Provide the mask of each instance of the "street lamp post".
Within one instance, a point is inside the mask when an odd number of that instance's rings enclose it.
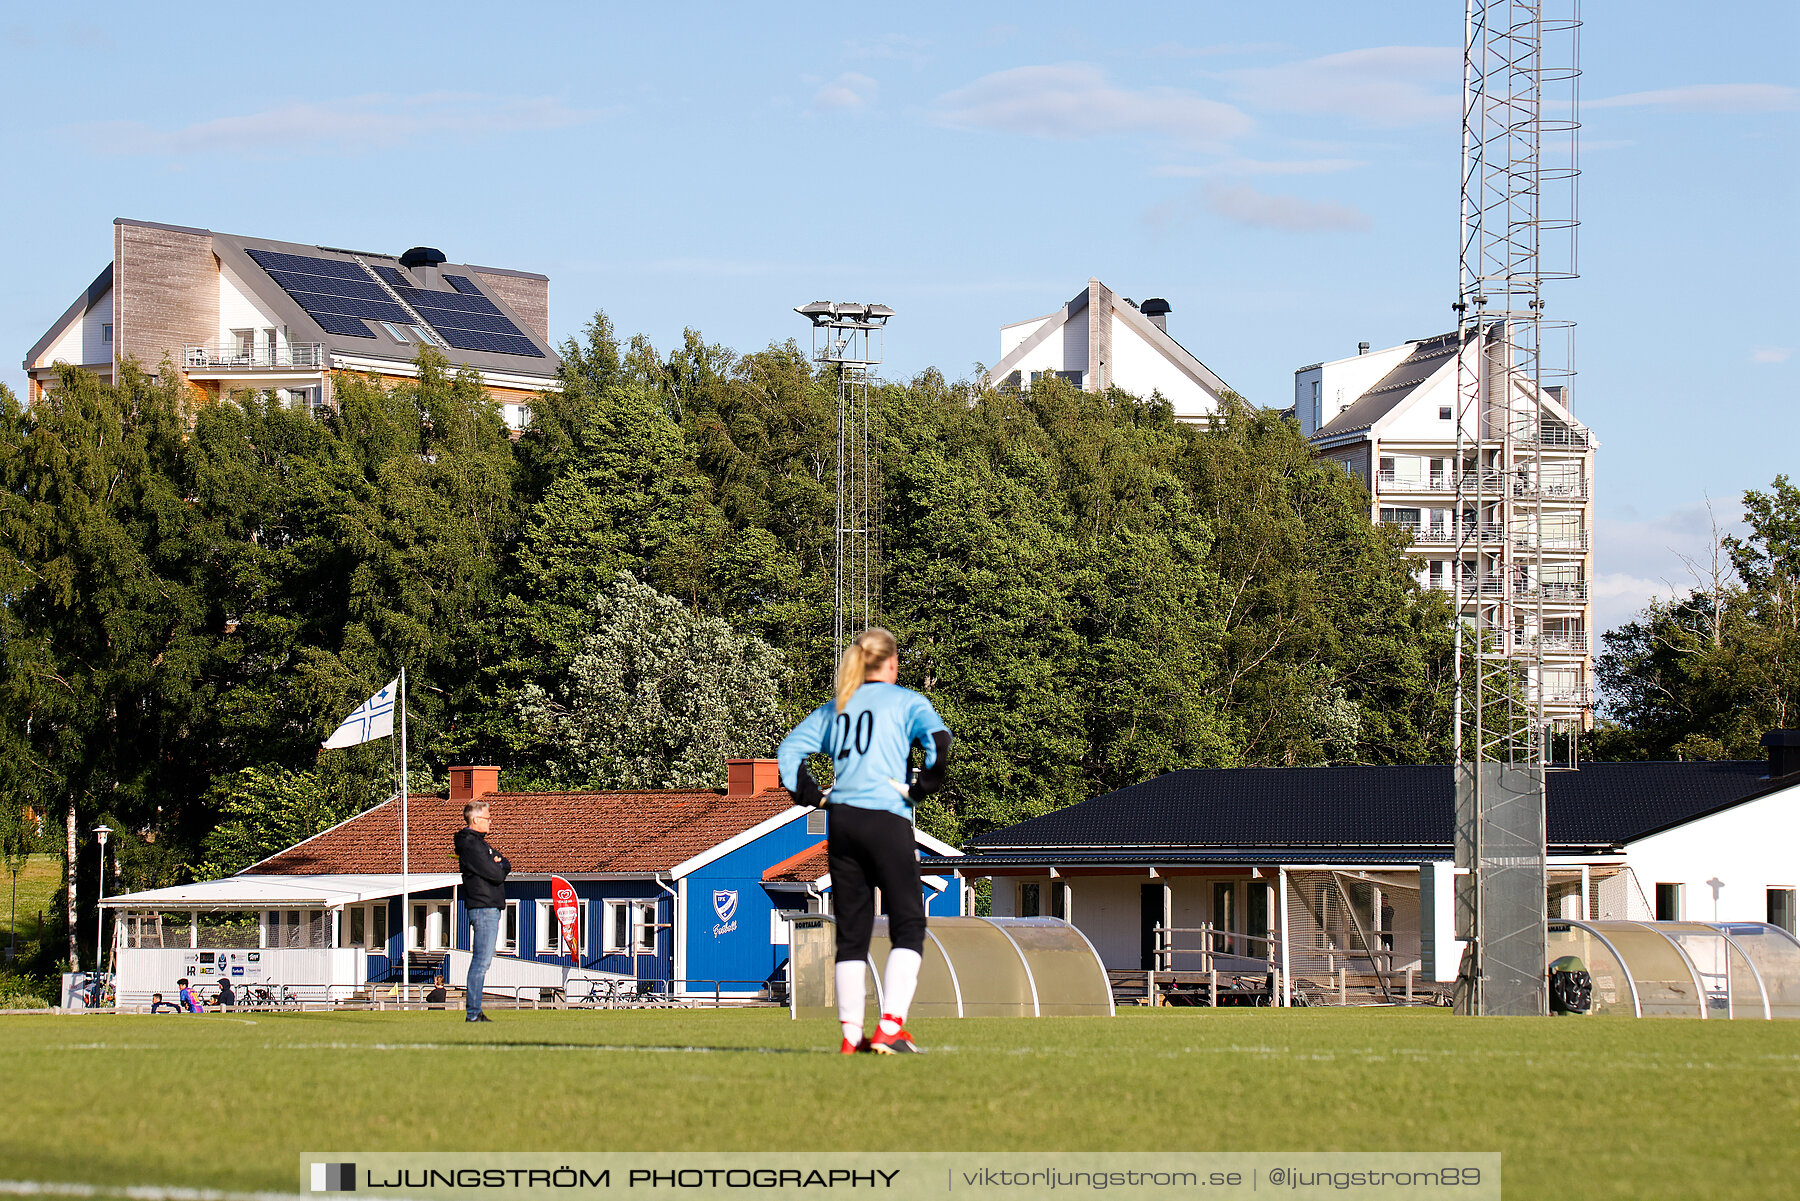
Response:
[[[104,948],[104,913],[101,903],[104,898],[105,864],[105,848],[112,829],[101,824],[92,830],[98,841],[100,858],[99,871],[99,890],[96,900],[96,973],[103,972],[105,967]]]

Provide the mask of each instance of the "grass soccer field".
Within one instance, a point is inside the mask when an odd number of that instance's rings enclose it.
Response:
[[[296,1154],[303,1150],[1301,1150],[1502,1151],[1507,1196],[1778,1198],[1799,1195],[1800,1027],[1766,1022],[1458,1019],[1441,1010],[1186,1010],[1127,1010],[1114,1019],[917,1021],[926,1057],[836,1056],[834,1025],[791,1022],[782,1011],[498,1012],[492,1025],[465,1026],[458,1013],[23,1016],[0,1018],[7,1098],[0,1134],[0,1179],[294,1191]]]

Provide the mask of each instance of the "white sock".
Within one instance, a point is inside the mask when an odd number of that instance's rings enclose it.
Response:
[[[890,1035],[896,1032],[903,1024],[915,992],[922,958],[918,952],[897,947],[889,953],[884,976],[882,1032]],[[890,1020],[894,1028],[889,1030]]]
[[[863,1022],[866,1000],[866,963],[862,961],[844,961],[835,964],[835,983],[838,1011],[844,1038],[855,1044],[860,1042],[863,1036]]]

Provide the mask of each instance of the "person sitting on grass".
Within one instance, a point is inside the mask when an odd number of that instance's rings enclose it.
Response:
[[[442,975],[438,975],[433,978],[432,986],[425,996],[426,1003],[436,1010],[444,1008],[447,998],[447,992]]]
[[[166,1009],[170,1012],[180,1012],[176,1004],[165,1001],[162,993],[156,992],[152,994],[150,1012],[154,1014]]]

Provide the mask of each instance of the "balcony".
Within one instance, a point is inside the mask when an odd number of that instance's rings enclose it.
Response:
[[[1540,699],[1546,707],[1582,708],[1591,704],[1591,689],[1585,685],[1550,685],[1540,689],[1528,685],[1526,689],[1526,703],[1537,703]]]
[[[1469,598],[1495,599],[1509,596],[1516,600],[1535,600],[1540,598],[1553,603],[1584,603],[1588,598],[1588,584],[1584,581],[1548,581],[1538,585],[1528,581],[1509,584],[1503,576],[1470,577],[1464,576],[1461,587],[1462,596]],[[1421,588],[1448,593],[1456,591],[1456,582],[1448,576],[1421,581]]]
[[[1377,494],[1454,494],[1462,487],[1471,496],[1500,498],[1506,496],[1543,499],[1560,502],[1579,502],[1588,499],[1587,479],[1580,477],[1555,477],[1535,480],[1493,470],[1480,472],[1442,473],[1419,477],[1403,476],[1388,472],[1378,473]]]
[[[1503,532],[1500,526],[1490,523],[1484,523],[1478,527],[1465,527],[1461,529],[1451,523],[1389,522],[1393,527],[1406,531],[1410,535],[1415,546],[1453,546],[1466,539],[1469,545],[1480,543],[1497,543],[1502,540]]]
[[[261,344],[250,346],[231,342],[208,345],[189,345],[185,347],[183,366],[188,371],[221,370],[271,370],[298,369],[316,371],[325,365],[326,357],[324,343],[291,343],[272,346]]]
[[[1536,637],[1516,636],[1515,641],[1521,648],[1536,649],[1548,654],[1559,655],[1581,655],[1586,653],[1589,648],[1589,639],[1585,633],[1551,633]]]

